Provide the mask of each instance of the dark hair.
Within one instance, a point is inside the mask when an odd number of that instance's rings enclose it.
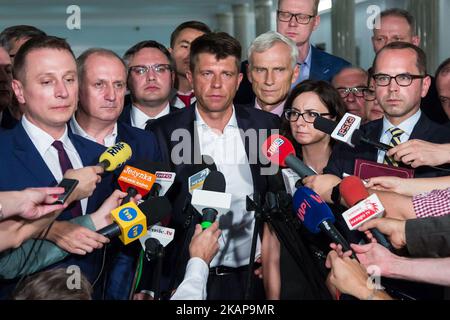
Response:
[[[75,61],[75,56],[70,46],[65,39],[53,36],[42,36],[33,38],[26,42],[19,50],[16,54],[14,61],[13,72],[14,78],[20,80],[21,76],[24,72],[26,58],[32,51],[40,49],[50,49],[63,50],[67,51],[72,55]]]
[[[186,29],[193,29],[204,33],[205,34],[211,33],[211,29],[204,23],[199,21],[188,21],[183,23],[176,27],[176,28],[172,33],[170,39],[170,44],[171,48],[173,48],[176,40],[181,32]]]
[[[68,273],[65,268],[58,268],[41,272],[33,275],[24,280],[20,286],[15,291],[13,295],[13,300],[91,300],[92,296],[92,286],[83,274],[80,273],[80,288],[69,288],[68,283],[69,277],[73,277],[72,273]]]
[[[344,103],[337,90],[332,85],[325,81],[305,80],[299,84],[292,90],[285,103],[285,110],[292,107],[294,100],[303,93],[310,92],[315,93],[326,107],[332,118],[336,118],[338,122],[346,112],[346,108]],[[294,145],[296,151],[301,153],[301,147],[294,138],[291,131],[290,123],[283,115],[281,129],[281,134],[285,135]]]
[[[437,79],[441,74],[446,73],[450,73],[450,58],[448,58],[442,63],[441,64],[438,68],[436,72],[435,78]]]
[[[236,58],[236,62],[237,70],[241,69],[240,68],[240,64],[242,49],[240,43],[234,38],[228,34],[224,32],[219,32],[215,33],[204,34],[193,41],[191,45],[190,56],[190,69],[192,73],[195,69],[195,65],[197,62],[198,55],[202,53],[207,53],[215,55],[216,59],[219,60],[232,56]]]
[[[121,62],[125,70],[125,73],[127,73],[127,67],[122,58],[113,51],[108,49],[100,48],[92,48],[85,51],[77,58],[76,63],[77,61],[78,79],[81,81],[79,82],[83,81],[85,73],[85,65],[88,58],[93,55],[97,54],[104,57],[116,58],[117,60]]]
[[[403,9],[397,8],[393,8],[382,11],[378,17],[381,19],[385,17],[391,16],[403,18],[406,20],[411,29],[412,34],[415,34],[415,20],[413,16],[407,11]],[[374,25],[375,25],[378,18],[377,16],[374,21]]]
[[[424,51],[420,48],[416,46],[413,44],[405,42],[393,42],[388,44],[379,51],[376,55],[374,60],[373,65],[374,70],[376,70],[376,63],[380,54],[384,51],[387,50],[398,50],[409,49],[414,50],[417,56],[416,65],[419,71],[422,75],[426,75],[427,73],[427,66],[426,55]]]
[[[33,26],[25,25],[15,25],[17,26],[12,26],[4,29],[0,34],[0,45],[6,48],[7,51],[11,50],[11,46],[12,42],[24,38],[30,38],[46,36],[45,32]]]
[[[158,50],[162,52],[167,58],[171,67],[171,70],[174,70],[174,63],[170,53],[166,47],[160,43],[156,41],[152,40],[145,40],[147,41],[142,41],[136,44],[130,48],[126,51],[123,57],[123,59],[128,66],[129,68],[129,62],[134,55],[141,50],[145,48],[153,48]]]

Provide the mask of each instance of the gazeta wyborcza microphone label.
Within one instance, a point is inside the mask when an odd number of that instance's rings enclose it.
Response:
[[[125,245],[139,238],[145,234],[147,229],[146,220],[145,216],[135,203],[130,202],[117,208],[111,212],[114,221],[118,224],[121,231],[119,238]]]

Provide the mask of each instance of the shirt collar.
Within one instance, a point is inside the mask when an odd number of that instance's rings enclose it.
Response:
[[[41,156],[43,156],[49,149],[52,145],[55,140],[53,137],[46,132],[30,122],[24,114],[21,120],[22,125],[24,129],[32,141]],[[58,140],[62,142],[65,149],[70,150],[76,152],[73,147],[72,143],[70,141],[68,134],[67,126],[66,124],[65,129],[63,134]]]
[[[301,62],[303,61],[298,61],[296,62],[300,65],[306,64],[307,67],[311,66],[312,54],[312,46],[310,43],[309,47],[309,51],[307,56],[305,60],[305,61]]]
[[[166,106],[157,116],[153,117],[150,117],[143,112],[139,109],[136,106],[132,105],[131,112],[131,122],[134,127],[143,128],[145,128],[146,124],[146,122],[150,119],[156,119],[166,115],[170,113],[170,105],[168,102]]]
[[[286,100],[284,100],[281,104],[271,111],[269,112],[280,117],[282,117],[284,110],[284,108]],[[256,97],[255,102],[255,108],[261,110],[263,110],[259,103],[258,104],[258,100]]]
[[[389,129],[393,128],[393,127],[401,129],[409,137],[410,137],[415,126],[419,120],[422,114],[421,110],[419,109],[415,114],[407,119],[397,126],[392,125],[387,119],[385,116],[383,119],[383,134],[387,133]]]
[[[76,119],[75,114],[71,118],[70,122],[70,126],[73,133],[77,135],[81,136],[86,139],[90,140],[94,142],[97,142],[95,138],[88,134],[79,124]],[[116,122],[113,129],[112,133],[106,136],[104,140],[106,140],[109,138],[116,138],[118,133],[117,124],[117,122]]]
[[[196,123],[197,127],[207,127],[209,128],[208,124],[203,119],[198,111],[197,104],[195,107]],[[225,127],[225,129],[228,127],[232,127],[236,128],[238,127],[237,118],[236,120],[235,108],[233,104],[232,108],[233,112],[231,117]]]

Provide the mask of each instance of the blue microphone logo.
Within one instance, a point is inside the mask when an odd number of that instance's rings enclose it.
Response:
[[[135,209],[131,208],[122,208],[118,215],[121,220],[128,222],[134,220],[137,216],[137,212]]]
[[[128,238],[133,239],[137,237],[142,233],[144,228],[143,227],[140,223],[139,225],[136,225],[131,228],[128,233]]]

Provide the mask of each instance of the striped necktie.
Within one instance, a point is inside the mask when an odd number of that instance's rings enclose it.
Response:
[[[393,127],[388,130],[391,134],[392,136],[391,140],[389,144],[392,147],[394,147],[400,144],[401,144],[400,136],[404,133],[404,131],[398,128]],[[384,165],[385,164],[392,166],[397,167],[399,166],[399,163],[392,158],[385,155],[384,161]]]

